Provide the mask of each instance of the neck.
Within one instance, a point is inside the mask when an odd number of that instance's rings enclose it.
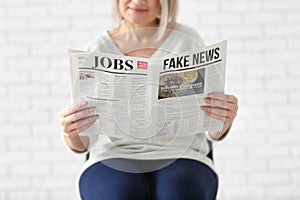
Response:
[[[145,28],[154,27],[158,27],[159,25],[159,21],[160,20],[156,19],[152,21],[144,24],[133,24],[127,21],[125,21],[120,25],[123,26],[124,26],[128,28],[129,29]]]
[[[152,36],[156,33],[158,27],[158,23],[156,20],[152,22],[147,24],[133,24],[126,21],[123,22],[117,29],[118,31],[116,32],[121,33],[127,33],[132,36],[132,39],[143,40],[143,38],[148,38]]]
[[[167,37],[171,31],[175,25],[171,27],[172,29],[168,29],[164,30],[159,28],[157,22],[155,25],[151,25],[143,26],[139,25],[131,24],[125,21],[120,25],[120,26],[108,32],[115,43],[122,52],[127,55],[151,55],[154,51],[159,48],[162,43]],[[153,52],[145,52],[142,50],[152,50]]]

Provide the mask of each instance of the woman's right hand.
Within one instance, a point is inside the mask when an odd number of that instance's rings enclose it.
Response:
[[[87,102],[82,102],[77,105],[73,107],[68,107],[64,109],[60,112],[60,121],[61,131],[64,136],[71,139],[75,137],[80,133],[93,125],[98,118],[98,115],[89,115],[96,110],[96,107],[87,107]]]

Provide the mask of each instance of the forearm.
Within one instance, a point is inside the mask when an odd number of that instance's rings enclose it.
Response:
[[[64,140],[68,147],[74,151],[79,152],[83,152],[87,151],[87,150],[89,143],[89,138],[86,136],[79,136],[78,135],[71,137],[63,136]]]
[[[224,123],[224,124],[223,128],[221,132],[209,132],[210,137],[214,140],[221,140],[226,136],[229,131],[231,127],[232,123]]]

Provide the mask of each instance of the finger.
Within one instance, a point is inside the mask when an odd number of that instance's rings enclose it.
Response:
[[[205,101],[206,103],[210,104],[215,107],[219,107],[224,109],[232,111],[236,111],[238,110],[238,106],[237,103],[226,102],[221,100],[209,98],[206,98]]]
[[[212,93],[207,97],[211,97],[210,98],[219,100],[228,102],[229,103],[236,103],[238,102],[237,98],[233,95],[229,95],[221,93]]]
[[[62,116],[62,118],[72,114],[76,112],[77,111],[78,111],[83,108],[87,105],[87,102],[83,101],[85,102],[82,102],[73,107],[68,107],[61,111],[60,116],[61,118]]]
[[[81,127],[77,129],[72,130],[68,135],[69,138],[75,137],[76,136],[87,129],[92,126],[94,122],[91,122],[87,124],[86,125]]]
[[[221,121],[228,122],[232,123],[236,116],[236,112],[225,110],[221,111],[222,109],[211,108],[206,106],[201,106],[202,110],[204,110],[207,115],[214,117],[220,120],[220,119],[224,119]]]
[[[65,117],[61,122],[61,125],[64,126],[68,126],[73,123],[85,117],[95,111],[96,107],[89,107],[82,110],[78,111],[77,111],[74,113]]]
[[[228,104],[224,101],[216,99],[213,99],[209,97],[207,98],[205,98],[205,102],[212,105],[212,106],[219,107],[226,109],[228,106]]]
[[[206,113],[207,115],[211,117],[216,119],[225,123],[231,123],[232,121],[230,118],[222,116],[217,115],[210,113]]]
[[[78,122],[73,123],[69,126],[67,127],[68,129],[67,128],[66,132],[70,132],[76,129],[80,129],[82,127],[86,126],[88,124],[93,123],[98,119],[98,115],[92,115],[94,116],[90,116],[86,118],[76,121]]]
[[[222,108],[207,106],[201,106],[201,109],[208,113],[217,115],[222,116],[224,116],[225,118],[227,111],[227,110]]]

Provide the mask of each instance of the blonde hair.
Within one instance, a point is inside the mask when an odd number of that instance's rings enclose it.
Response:
[[[161,11],[160,12],[158,17],[157,18],[159,21],[159,28],[166,29],[171,25],[175,24],[176,20],[178,7],[178,3],[177,0],[160,0]],[[118,6],[119,0],[113,0],[113,11],[112,9],[113,16],[118,25],[119,24],[122,22],[123,18],[120,13],[119,10],[119,4]]]

